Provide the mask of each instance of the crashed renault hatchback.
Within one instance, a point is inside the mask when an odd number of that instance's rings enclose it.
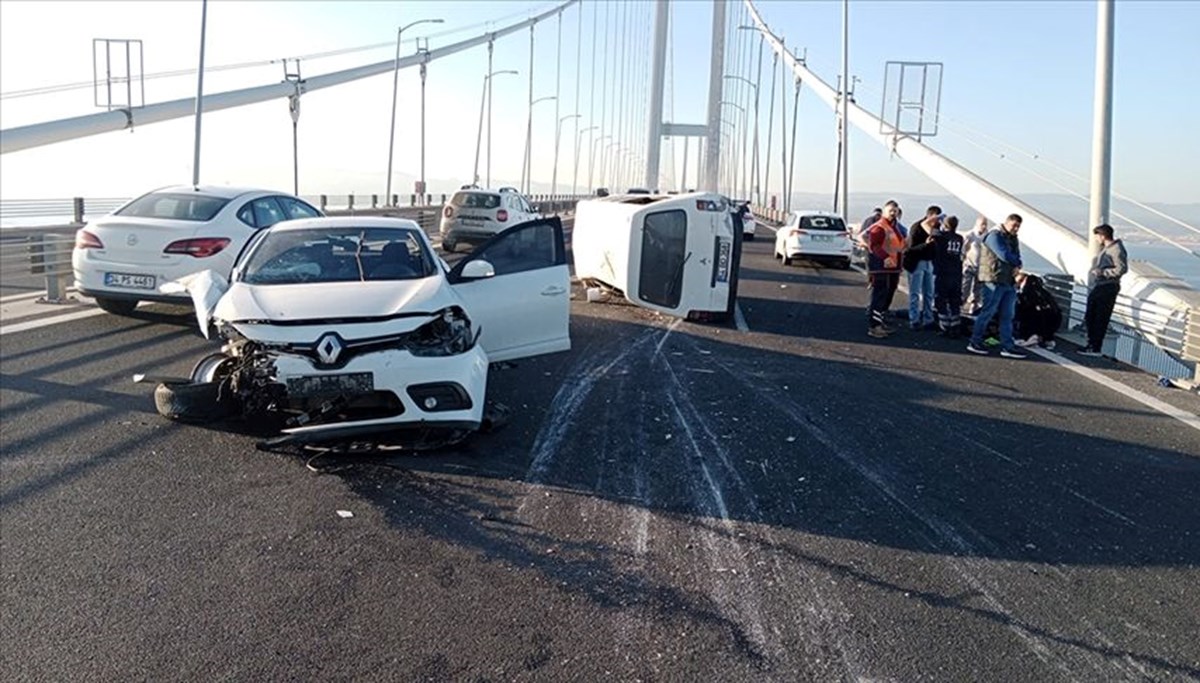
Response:
[[[195,301],[199,324],[206,337],[213,328],[227,341],[219,352],[199,360],[187,381],[163,381],[154,392],[159,413],[174,419],[197,420],[270,414],[282,418],[285,440],[316,441],[406,430],[443,435],[450,442],[477,430],[483,422],[488,364],[569,349],[569,280],[561,222],[555,217],[517,225],[487,241],[452,268],[435,255],[426,235],[413,220],[348,217],[289,221],[260,232],[242,251],[228,281],[208,270],[172,284],[176,291],[186,289]]]

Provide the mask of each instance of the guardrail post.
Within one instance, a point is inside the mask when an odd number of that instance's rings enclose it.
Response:
[[[378,194],[371,194],[371,208],[374,209],[378,208]]]
[[[441,193],[441,204],[443,205],[447,202],[447,196],[444,192],[442,195]]]
[[[348,210],[353,211],[354,209],[355,197],[352,193],[348,195]]]
[[[324,193],[319,196],[319,208],[323,214],[325,213],[327,208],[327,197]]]
[[[85,211],[84,198],[80,197],[75,197],[73,200],[73,221],[78,224],[84,222]]]
[[[72,273],[71,269],[64,268],[63,259],[69,258],[67,254],[60,253],[59,246],[66,242],[56,235],[44,233],[41,237],[41,251],[39,258],[41,259],[46,280],[46,296],[41,301],[47,303],[64,303],[67,299],[66,290],[68,286],[66,280]]]

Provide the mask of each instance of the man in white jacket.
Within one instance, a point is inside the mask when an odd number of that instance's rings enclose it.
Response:
[[[976,316],[982,304],[982,298],[980,292],[981,284],[978,280],[978,276],[980,252],[984,238],[988,231],[988,222],[985,216],[978,216],[973,230],[964,235],[964,250],[962,287],[962,314],[972,317]]]

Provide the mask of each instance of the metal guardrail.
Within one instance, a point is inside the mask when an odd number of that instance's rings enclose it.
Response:
[[[75,232],[86,225],[81,220],[73,223],[38,227],[7,229],[0,233],[0,272],[18,272],[28,268],[28,273],[45,276],[47,293],[42,301],[50,303],[66,302],[66,291],[73,279],[72,254]],[[347,200],[348,208],[329,208],[328,201],[323,201],[322,209],[328,215],[388,216],[412,219],[426,231],[436,228],[440,220],[444,206],[439,204],[382,207],[377,205],[359,209],[354,208],[355,195],[343,195]],[[547,215],[573,211],[579,197],[564,195],[534,195],[527,198],[536,211]],[[76,200],[74,205],[83,207],[82,201]]]
[[[1193,308],[1181,307],[1172,310],[1156,303],[1119,294],[1102,351],[1107,355],[1156,375],[1173,379],[1196,377],[1200,369],[1200,312]],[[1086,286],[1075,282],[1069,274],[1048,274],[1043,277],[1047,289],[1055,298],[1064,312],[1063,329],[1069,332],[1078,330],[1085,334],[1084,321],[1087,305],[1088,290]]]

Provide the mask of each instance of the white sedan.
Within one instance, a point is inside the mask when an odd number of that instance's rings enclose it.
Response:
[[[832,263],[843,269],[850,268],[853,247],[844,222],[840,216],[826,212],[811,210],[791,211],[786,222],[776,233],[774,256],[786,265],[790,265],[792,260],[800,258],[818,262]]]
[[[387,432],[419,435],[422,444],[453,442],[480,428],[483,422],[488,364],[568,349],[569,279],[561,222],[556,217],[518,224],[493,237],[451,268],[435,255],[427,236],[414,221],[400,219],[347,217],[289,221],[263,231],[250,242],[233,270],[231,283],[208,270],[166,287],[191,293],[204,334],[214,327],[227,341],[220,353],[201,359],[186,382],[163,381],[154,392],[159,413],[174,419],[207,420],[242,414],[253,419],[277,417],[286,440],[304,443]]]
[[[94,221],[77,232],[72,258],[76,286],[80,293],[95,299],[99,307],[111,313],[128,314],[143,300],[188,303],[188,298],[161,294],[157,289],[163,284],[207,268],[227,276],[241,248],[256,231],[286,220],[321,216],[320,211],[296,197],[271,191],[229,187],[177,186],[156,190],[133,200],[111,214]]]

